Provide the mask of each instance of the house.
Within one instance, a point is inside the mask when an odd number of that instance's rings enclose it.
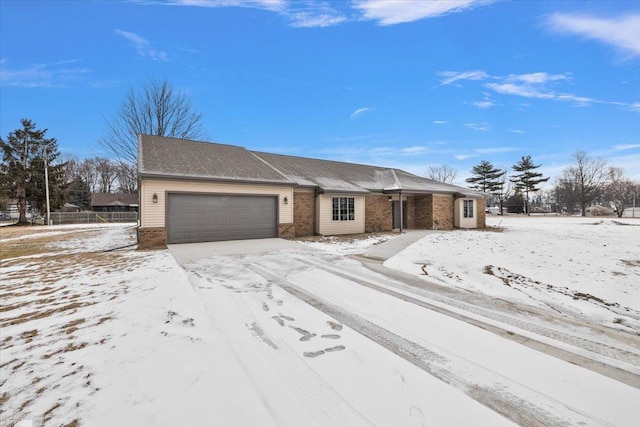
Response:
[[[91,193],[91,210],[95,212],[138,212],[138,193]]]
[[[77,205],[70,203],[67,202],[66,204],[65,202],[61,208],[61,211],[67,213],[71,212],[72,213],[76,213],[81,211],[81,208]]]
[[[243,147],[146,135],[139,135],[138,164],[140,200],[139,244],[143,248],[175,243],[278,237],[289,238],[313,235],[336,235],[410,228],[428,229],[481,228],[485,226],[485,195],[465,188],[433,181],[398,169],[250,151]]]

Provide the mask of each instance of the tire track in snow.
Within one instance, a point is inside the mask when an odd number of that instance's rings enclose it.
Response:
[[[326,301],[299,287],[289,280],[281,277],[257,263],[245,265],[246,267],[303,301],[323,312],[384,347],[433,376],[459,389],[475,400],[520,425],[555,425],[560,426],[583,425],[610,425],[606,421],[586,414],[559,401],[506,378],[499,374],[443,349],[431,350],[338,306]]]
[[[433,303],[412,297],[404,292],[398,292],[361,278],[361,274],[357,275],[346,273],[341,270],[314,261],[297,258],[299,262],[312,266],[361,285],[397,298],[472,324],[506,338],[615,379],[640,389],[640,355],[583,338],[577,337],[512,317],[477,309],[477,307],[459,303],[455,305],[458,310],[442,307],[443,303],[449,305],[453,301],[443,298],[439,298]],[[486,322],[470,313],[472,313],[504,323]],[[398,284],[390,280],[382,282],[384,285],[398,289]],[[468,313],[460,313],[460,308]],[[549,340],[559,341],[554,343]]]

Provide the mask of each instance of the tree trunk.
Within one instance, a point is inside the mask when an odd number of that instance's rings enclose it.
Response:
[[[19,215],[18,224],[27,224],[26,213],[26,191],[24,187],[17,189],[16,193],[18,201],[18,207]]]

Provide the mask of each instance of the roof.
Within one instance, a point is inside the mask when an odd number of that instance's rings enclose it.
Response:
[[[138,197],[137,193],[92,193],[91,198],[91,206],[127,206],[138,205]]]
[[[154,136],[143,135],[139,136],[139,151],[138,168],[141,177],[165,177],[211,179],[217,180],[280,184],[317,188],[322,193],[351,193],[355,194],[411,192],[461,194],[470,197],[482,197],[484,194],[463,187],[447,184],[421,177],[399,169],[261,152],[247,150],[243,147]]]
[[[186,178],[200,178],[221,180],[266,183],[294,184],[243,147],[146,135],[140,135],[138,151],[138,169],[141,176],[154,176]]]

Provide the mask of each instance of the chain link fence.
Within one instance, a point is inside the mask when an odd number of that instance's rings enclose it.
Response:
[[[85,212],[79,213],[57,212],[52,212],[50,218],[52,225],[65,224],[98,223],[122,223],[137,222],[138,218],[138,212]]]

